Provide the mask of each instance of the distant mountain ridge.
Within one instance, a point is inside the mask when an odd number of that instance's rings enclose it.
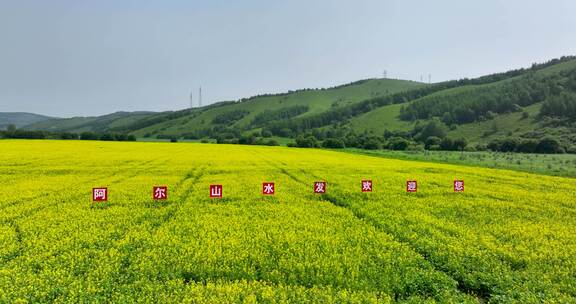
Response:
[[[53,117],[31,113],[25,112],[0,112],[0,129],[6,129],[10,125],[14,125],[18,128],[20,128],[31,124],[40,122],[52,119],[57,119]]]

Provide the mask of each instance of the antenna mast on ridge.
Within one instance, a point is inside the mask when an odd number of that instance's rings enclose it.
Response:
[[[202,89],[200,85],[199,90],[199,107],[202,107]]]

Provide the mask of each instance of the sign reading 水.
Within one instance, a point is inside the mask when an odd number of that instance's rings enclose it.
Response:
[[[464,192],[464,181],[462,180],[455,180],[454,183],[454,192]]]
[[[210,198],[222,198],[223,194],[222,195],[223,186],[221,185],[210,185]]]
[[[265,195],[274,195],[275,193],[275,186],[274,182],[264,182],[262,185],[262,194]]]
[[[370,180],[363,180],[362,183],[362,192],[372,192],[372,181]]]
[[[326,182],[322,181],[320,182],[315,182],[314,185],[314,193],[316,193],[321,194],[326,193]]]
[[[407,181],[406,186],[406,191],[409,192],[417,192],[417,181],[415,180],[409,180],[411,181]]]
[[[156,200],[166,200],[168,195],[167,186],[154,186],[153,189],[153,199]]]
[[[103,187],[105,188],[93,188],[92,191],[92,200],[95,202],[104,202],[108,200],[108,193],[107,188]]]

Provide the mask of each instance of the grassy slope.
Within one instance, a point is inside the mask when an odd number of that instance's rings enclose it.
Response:
[[[511,153],[489,152],[465,152],[463,153],[455,151],[400,151],[378,150],[345,149],[344,152],[387,158],[451,164],[478,167],[503,169],[541,174],[555,176],[572,177],[576,177],[576,155],[572,154],[533,154]]]
[[[178,134],[184,133],[191,130],[200,129],[212,126],[212,120],[216,115],[230,111],[237,110],[246,110],[251,113],[234,124],[234,126],[241,127],[248,125],[255,116],[265,110],[271,110],[300,105],[308,105],[310,108],[308,112],[301,115],[308,115],[321,112],[329,109],[335,103],[339,105],[343,105],[360,101],[379,95],[390,94],[422,86],[423,84],[417,82],[387,79],[373,79],[361,83],[341,87],[333,89],[301,91],[285,95],[257,97],[247,101],[209,109],[196,117],[183,117],[165,122],[142,129],[135,132],[136,136],[142,136],[147,133]]]
[[[493,135],[482,137],[483,133],[491,131],[493,121],[477,122],[458,126],[457,130],[449,132],[451,136],[463,136],[472,142],[485,142],[493,138],[503,135],[524,133],[535,129],[539,127],[538,121],[535,117],[542,103],[538,103],[525,108],[525,110],[531,114],[531,118],[525,119],[521,119],[521,113],[515,113],[499,115],[495,119],[499,131]],[[402,105],[390,105],[378,108],[350,120],[350,125],[360,131],[372,131],[378,134],[382,134],[386,129],[391,130],[402,130],[404,131],[412,129],[416,122],[403,121],[398,118],[399,112]],[[468,91],[475,90],[481,87],[486,88],[501,85],[520,77],[514,77],[505,80],[493,83],[481,85],[470,85],[442,91],[435,93],[429,96],[441,96],[457,94]],[[548,75],[565,70],[576,68],[576,60],[571,61],[551,66],[536,72],[538,74]]]
[[[511,135],[519,135],[527,132],[533,130],[538,127],[538,120],[537,116],[543,103],[536,103],[523,109],[531,115],[527,118],[522,118],[522,112],[518,112],[500,115],[497,116],[492,120],[461,125],[455,130],[449,132],[448,135],[453,138],[464,137],[471,143],[487,142],[495,138],[504,137]]]

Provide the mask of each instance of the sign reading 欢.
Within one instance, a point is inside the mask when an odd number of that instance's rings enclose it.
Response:
[[[321,194],[326,193],[326,182],[322,181],[320,182],[315,182],[314,185],[314,193],[318,193]]]
[[[222,195],[223,186],[221,185],[210,185],[210,198],[222,198],[223,194]]]
[[[275,183],[273,182],[263,182],[262,187],[262,194],[265,195],[274,195],[275,193]]]
[[[464,181],[462,180],[455,180],[454,183],[454,192],[464,192]]]
[[[166,200],[168,195],[168,191],[167,186],[154,186],[153,189],[153,199],[156,200]]]
[[[93,188],[92,191],[92,200],[95,202],[104,202],[108,200],[108,193],[107,188]]]
[[[372,192],[372,180],[363,180],[362,183],[362,192]]]
[[[409,192],[417,192],[417,181],[415,180],[409,180],[411,181],[407,181],[406,186],[406,191]]]

